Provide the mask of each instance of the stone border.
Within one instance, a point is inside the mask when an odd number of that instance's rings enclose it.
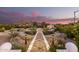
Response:
[[[35,41],[36,37],[38,33],[39,32],[37,32],[34,37],[27,50],[27,52],[30,52]]]
[[[44,35],[43,32],[41,32],[45,43],[46,45],[47,50],[49,50],[50,47],[47,41],[47,40]]]

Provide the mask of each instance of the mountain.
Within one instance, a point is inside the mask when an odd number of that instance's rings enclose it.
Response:
[[[32,21],[33,22],[46,22],[44,21],[49,20],[49,18],[42,16],[35,16],[37,17],[31,16],[24,16],[23,14],[19,13],[8,13],[0,12],[0,23],[11,24],[17,23],[28,22]]]
[[[0,11],[0,23],[7,24],[21,23],[26,22],[44,22],[52,24],[59,24],[57,23],[66,24],[71,23],[75,20],[73,18],[59,19],[53,19],[43,16],[25,16],[24,14],[20,13],[14,13],[8,12]],[[76,18],[77,21],[79,21],[79,18]]]
[[[48,21],[47,23],[54,24],[65,24],[74,23],[74,18],[67,18],[63,19],[53,19]],[[76,17],[75,22],[78,22],[79,20],[79,18],[77,18]]]

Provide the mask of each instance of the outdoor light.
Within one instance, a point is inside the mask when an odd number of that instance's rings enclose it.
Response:
[[[75,10],[77,11],[74,11],[74,22],[75,24],[76,17],[76,13],[79,12],[79,10]]]

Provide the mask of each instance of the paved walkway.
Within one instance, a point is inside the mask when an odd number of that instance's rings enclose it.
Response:
[[[48,51],[49,47],[49,45],[41,29],[38,29],[38,30],[34,38],[29,46],[29,47],[27,51],[27,52],[31,51],[32,52],[44,52]]]

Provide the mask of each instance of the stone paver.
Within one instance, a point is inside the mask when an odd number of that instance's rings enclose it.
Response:
[[[31,52],[46,52],[47,51],[45,43],[44,44],[44,39],[41,32],[38,32],[36,39],[31,50]]]
[[[37,32],[29,46],[27,52],[47,52],[49,49],[49,45],[42,31],[43,31],[40,27],[39,29],[38,27]]]

